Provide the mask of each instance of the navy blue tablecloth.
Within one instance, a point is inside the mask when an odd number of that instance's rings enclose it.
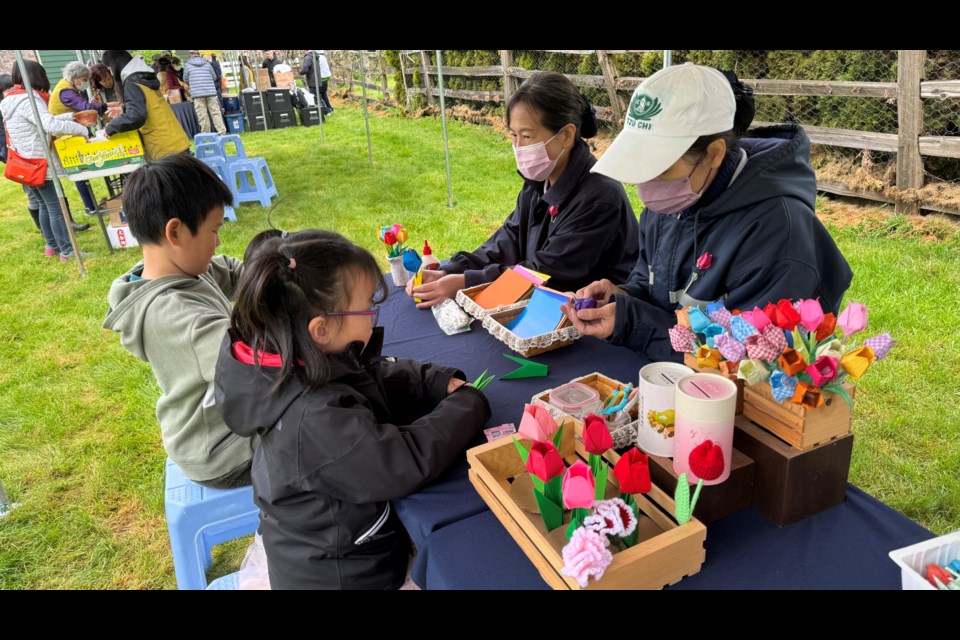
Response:
[[[170,105],[174,114],[187,136],[192,141],[196,135],[201,132],[201,127],[192,102],[184,102]]]
[[[707,560],[701,572],[680,582],[673,588],[900,588],[899,570],[887,556],[889,551],[933,537],[929,531],[851,485],[844,504],[782,529],[751,508],[708,525],[706,546]],[[432,589],[526,589],[547,588],[539,574],[467,480],[467,464],[464,458],[434,484],[415,494],[393,503],[419,551],[412,576],[419,586]],[[419,311],[402,291],[392,288],[380,316],[386,332],[385,354],[454,366],[464,370],[470,380],[486,369],[500,377],[516,367],[501,354],[513,352],[487,333],[476,320],[471,332],[454,336],[444,336],[429,311]],[[637,353],[586,337],[569,346],[531,359],[549,365],[549,377],[493,382],[485,389],[493,411],[490,425],[519,421],[524,405],[535,394],[596,370],[624,382],[637,383],[639,368],[646,363]]]

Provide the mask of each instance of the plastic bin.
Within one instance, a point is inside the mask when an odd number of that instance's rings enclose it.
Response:
[[[902,584],[902,590],[936,590],[936,588],[925,579],[925,568],[931,563],[945,568],[952,560],[960,559],[960,530],[946,535],[935,538],[900,549],[894,550],[889,553],[890,558],[901,568]]]

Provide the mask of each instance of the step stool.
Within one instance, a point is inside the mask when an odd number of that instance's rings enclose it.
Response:
[[[195,155],[198,159],[217,158],[223,158],[224,156],[220,145],[214,142],[207,143],[203,143],[195,145]]]
[[[205,571],[212,563],[211,549],[215,545],[255,533],[259,525],[259,510],[254,502],[252,486],[224,490],[202,487],[186,478],[174,462],[167,459],[165,474],[165,509],[178,589],[183,590],[203,590],[207,584]]]
[[[218,144],[218,134],[212,133],[199,133],[194,136],[194,144],[199,145],[209,143]]]
[[[262,206],[270,206],[272,197],[278,194],[276,186],[266,162],[263,158],[249,158],[228,162],[226,169],[228,174],[227,181],[228,186],[234,194],[237,203],[255,201],[259,201]]]

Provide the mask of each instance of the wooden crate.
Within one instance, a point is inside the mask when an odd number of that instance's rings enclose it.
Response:
[[[840,504],[844,501],[853,446],[853,434],[849,433],[825,444],[801,451],[785,443],[770,433],[741,416],[735,422],[734,446],[754,460],[755,468],[753,506],[780,527],[788,525]],[[708,490],[716,487],[705,487],[699,500],[703,499]]]
[[[697,357],[691,353],[684,353],[684,365],[689,367],[698,372],[719,375],[727,378],[736,384],[737,388],[737,397],[735,415],[741,415],[744,411],[745,380],[735,375],[727,375],[717,369],[706,367],[702,368],[698,366]]]
[[[590,580],[587,589],[659,589],[698,572],[705,559],[706,527],[695,518],[683,525],[678,525],[673,517],[674,500],[654,485],[649,494],[638,494],[634,496],[641,514],[641,531],[649,536],[633,547],[619,552],[612,547],[613,560],[600,581]],[[540,515],[522,509],[510,495],[510,485],[513,479],[528,474],[511,438],[503,438],[468,450],[469,478],[478,492],[534,565],[547,584],[556,589],[581,590],[577,582],[561,573],[563,562],[561,550],[565,540],[562,535],[547,535]],[[577,459],[573,433],[565,428],[560,454],[571,464]],[[608,491],[615,492],[618,483],[610,472]],[[528,448],[531,441],[523,440]]]
[[[520,314],[524,307],[519,307],[511,310],[488,314],[483,321],[483,325],[492,335],[505,344],[512,350],[526,358],[541,354],[573,344],[580,336],[576,329],[571,326],[564,327],[549,334],[522,339],[517,336],[504,326]],[[549,338],[554,334],[556,338]]]
[[[744,395],[744,416],[793,446],[804,451],[850,433],[852,415],[849,406],[844,399],[832,394],[828,395],[825,404],[816,409],[810,410],[789,400],[778,402],[773,399],[769,383],[764,382],[756,385],[746,387]],[[855,392],[855,386],[844,382],[843,387],[853,399]]]
[[[456,301],[466,313],[477,319],[482,321],[486,316],[491,314],[525,307],[528,303],[530,299],[525,299],[513,304],[507,305],[501,305],[492,309],[485,309],[476,304],[475,299],[477,295],[493,283],[483,283],[483,284],[463,289],[457,292]]]

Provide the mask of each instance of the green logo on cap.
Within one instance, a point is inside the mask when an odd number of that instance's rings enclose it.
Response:
[[[636,94],[633,98],[629,107],[629,115],[636,120],[648,121],[662,111],[659,99],[645,94]]]

